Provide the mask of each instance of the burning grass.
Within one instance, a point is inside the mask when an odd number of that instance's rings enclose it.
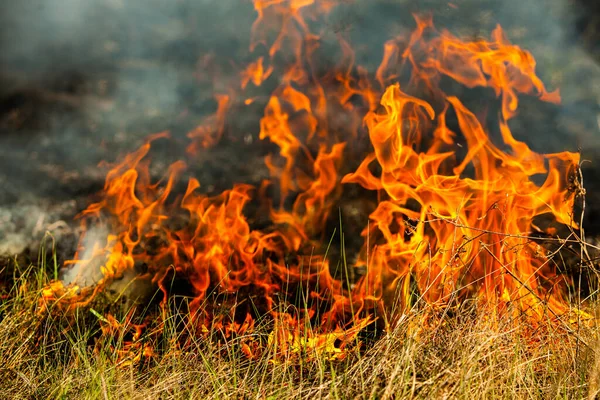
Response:
[[[22,346],[6,345],[9,378],[32,382],[20,368],[63,371],[70,380],[59,390],[77,390],[86,383],[105,396],[157,391],[174,395],[264,397],[329,395],[333,397],[446,396],[482,397],[579,395],[586,392],[596,323],[590,298],[582,299],[581,271],[593,272],[575,201],[583,197],[578,153],[539,154],[512,134],[509,122],[517,117],[520,97],[533,96],[544,102],[559,103],[558,91],[548,91],[536,73],[532,54],[509,42],[499,25],[488,39],[460,39],[446,30],[437,30],[429,16],[415,16],[416,28],[385,43],[380,65],[374,70],[355,64],[356,53],[343,35],[335,35],[337,64],[323,65],[327,42],[313,27],[337,6],[336,1],[253,1],[258,18],[251,28],[250,60],[223,92],[215,92],[216,111],[188,135],[187,155],[173,161],[160,179],[151,174],[151,151],[170,136],[165,132],[151,136],[143,146],[108,167],[104,190],[79,216],[83,233],[77,253],[50,282],[41,273],[33,290],[26,290],[33,278],[20,278],[9,296],[3,322],[8,336],[28,332]],[[198,154],[237,136],[228,130],[228,121],[258,103],[264,110],[256,125],[259,137],[273,145],[264,160],[270,176],[257,186],[238,181],[217,195],[208,195],[188,169]],[[353,229],[363,243],[348,249],[341,210],[350,193],[367,202]],[[458,99],[464,92],[490,99],[490,105]],[[574,264],[560,257],[579,248],[578,259]],[[28,363],[8,357],[12,353],[32,357]]]
[[[291,348],[284,352],[269,339],[273,327],[266,321],[258,321],[252,333],[234,338],[224,338],[221,330],[211,330],[200,336],[186,323],[188,316],[182,302],[174,297],[161,318],[140,306],[133,309],[98,297],[92,307],[72,312],[36,313],[37,305],[54,267],[41,267],[15,268],[16,280],[0,304],[0,395],[4,398],[342,398],[508,398],[581,398],[598,389],[594,350],[583,343],[595,343],[599,328],[582,326],[572,335],[549,329],[541,329],[534,335],[525,335],[508,315],[498,321],[479,317],[472,306],[464,305],[455,316],[439,315],[435,328],[426,329],[421,325],[427,309],[407,313],[394,330],[383,334],[368,346],[348,349],[343,360],[331,357],[329,353],[308,348],[298,352]],[[244,347],[249,343],[264,343],[268,350],[253,359],[246,357]],[[146,319],[144,313],[152,319],[138,335],[136,324]]]

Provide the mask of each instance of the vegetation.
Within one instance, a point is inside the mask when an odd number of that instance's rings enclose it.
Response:
[[[39,303],[43,288],[54,274],[54,266],[42,263],[25,267],[14,262],[9,267],[14,268],[12,285],[3,290],[0,307],[0,398],[219,398],[377,398],[582,398],[589,394],[592,399],[600,386],[595,340],[600,328],[582,325],[571,333],[550,324],[527,334],[507,316],[499,320],[475,315],[466,307],[454,316],[443,315],[424,325],[425,309],[404,317],[395,329],[379,338],[347,351],[346,358],[337,359],[326,352],[296,352],[278,353],[268,350],[252,360],[244,354],[243,344],[249,337],[223,339],[218,331],[196,336],[187,329],[179,308],[171,307],[170,314],[162,316],[160,324],[152,322],[135,338],[131,307],[116,307],[114,302],[97,299],[94,303],[71,312],[52,310],[40,312]],[[259,325],[250,339],[265,342],[266,327]],[[135,311],[138,318],[152,311]]]

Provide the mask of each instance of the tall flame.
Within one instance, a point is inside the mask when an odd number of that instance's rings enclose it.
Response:
[[[74,257],[82,272],[100,263],[102,278],[90,292],[69,291],[70,306],[80,305],[127,271],[136,271],[137,279],[148,279],[160,286],[166,302],[173,275],[184,276],[193,290],[192,314],[199,327],[215,326],[230,335],[251,331],[259,314],[270,315],[275,323],[269,342],[285,352],[303,345],[336,354],[366,326],[377,320],[390,324],[419,302],[443,309],[471,298],[492,316],[512,309],[535,322],[547,315],[555,319],[570,309],[565,295],[569,279],[557,272],[550,253],[531,237],[540,230],[551,236],[551,228],[540,225],[540,218],[574,228],[572,178],[580,159],[577,153],[538,154],[512,135],[508,122],[517,115],[519,95],[535,95],[543,101],[559,102],[558,92],[549,92],[535,73],[535,61],[530,53],[510,43],[498,25],[489,40],[463,41],[445,30],[437,32],[430,17],[417,16],[413,34],[386,42],[382,62],[374,74],[355,64],[355,54],[347,39],[337,34],[341,62],[324,72],[319,67],[319,47],[323,32],[312,32],[308,21],[326,17],[336,5],[334,1],[288,0],[253,0],[258,17],[251,29],[251,52],[261,54],[239,74],[239,86],[231,93],[217,93],[217,112],[191,133],[190,155],[221,141],[229,112],[238,101],[248,105],[256,100],[245,93],[279,77],[278,85],[266,102],[258,136],[273,143],[280,150],[264,159],[272,177],[259,188],[240,183],[214,197],[202,194],[198,180],[191,178],[182,197],[173,192],[176,180],[186,167],[182,160],[172,164],[163,180],[152,182],[147,156],[153,141],[167,136],[160,133],[109,171],[101,202],[90,205],[81,215],[86,228],[101,223],[112,233],[84,261]],[[364,242],[354,265],[361,276],[351,283],[332,271],[324,240],[349,187],[362,188],[362,193],[375,192],[379,201],[362,230]],[[470,88],[489,88],[500,100],[493,140],[488,121],[467,108],[460,99],[441,90],[448,79]],[[255,203],[266,200],[271,226],[255,228]],[[211,296],[228,305],[225,313],[217,312],[208,300]],[[65,293],[56,282],[45,294],[46,300]],[[359,144],[366,134],[371,145],[366,154]],[[245,353],[252,355],[251,347],[246,344]]]

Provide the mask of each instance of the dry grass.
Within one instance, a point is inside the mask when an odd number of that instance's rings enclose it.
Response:
[[[575,336],[550,328],[534,335],[535,341],[507,318],[495,323],[489,318],[474,317],[470,312],[459,313],[460,317],[447,317],[426,329],[421,329],[422,311],[406,317],[399,327],[368,346],[350,351],[344,360],[328,360],[325,356],[289,355],[276,357],[268,351],[254,361],[244,357],[238,339],[221,340],[213,334],[207,338],[190,336],[180,324],[177,311],[166,317],[159,337],[150,325],[138,342],[159,350],[156,355],[129,364],[119,352],[125,348],[127,328],[113,335],[100,334],[102,316],[115,306],[95,304],[94,308],[80,309],[73,315],[52,312],[41,315],[35,312],[41,289],[48,278],[44,268],[29,267],[23,270],[16,269],[19,275],[8,293],[4,293],[0,305],[0,398],[102,398],[106,399],[139,398],[308,398],[364,398],[375,399],[398,398],[582,398],[599,388],[598,363],[594,349],[582,342],[594,343],[599,328],[581,327]],[[264,343],[265,332],[258,328],[255,334]],[[185,349],[177,345],[184,337],[188,340]],[[126,313],[115,311],[115,316],[122,321]]]

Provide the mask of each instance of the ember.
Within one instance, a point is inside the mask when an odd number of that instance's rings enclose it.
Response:
[[[185,192],[178,193],[176,186],[187,165],[182,159],[171,164],[164,178],[154,182],[149,171],[151,147],[169,136],[160,132],[108,171],[101,201],[90,205],[80,216],[87,233],[109,232],[103,237],[82,236],[79,253],[65,267],[73,283],[53,282],[44,293],[44,305],[53,302],[72,309],[86,303],[124,277],[154,283],[162,293],[162,306],[176,290],[173,279],[183,279],[191,286],[190,322],[199,335],[215,329],[229,337],[253,331],[257,318],[271,317],[272,329],[267,345],[286,353],[312,350],[343,358],[345,347],[355,344],[361,331],[371,326],[389,329],[414,307],[430,306],[431,313],[457,307],[472,298],[487,319],[511,312],[534,326],[544,319],[559,320],[572,309],[566,299],[569,277],[558,273],[551,254],[534,236],[556,238],[555,225],[578,229],[573,213],[579,155],[575,153],[538,154],[512,135],[508,122],[518,114],[519,95],[533,95],[546,102],[560,102],[559,92],[549,92],[535,73],[535,61],[530,53],[510,43],[498,25],[490,40],[463,40],[444,30],[437,30],[428,16],[415,16],[416,28],[409,36],[400,36],[385,43],[383,61],[374,73],[356,63],[353,47],[340,33],[337,37],[339,64],[325,68],[319,60],[322,33],[313,31],[311,22],[325,18],[337,6],[335,1],[253,0],[258,17],[251,29],[250,53],[255,59],[240,71],[237,86],[217,94],[218,111],[189,134],[188,156],[203,152],[223,139],[226,122],[250,104],[265,102],[259,138],[273,143],[279,150],[264,159],[271,176],[258,188],[241,182],[215,196],[204,195],[200,181],[190,177]],[[378,199],[362,229],[362,249],[341,248],[342,272],[328,254],[328,241],[349,192]],[[500,106],[471,110],[460,99],[441,90],[457,83],[469,89],[484,88],[498,97]],[[251,358],[262,349],[254,343],[244,341],[243,352]],[[266,101],[254,94],[262,87],[276,86]],[[79,287],[99,269],[99,281]],[[117,325],[109,318],[106,333]],[[258,224],[267,214],[269,224]],[[368,137],[370,144],[366,151],[363,142]]]

